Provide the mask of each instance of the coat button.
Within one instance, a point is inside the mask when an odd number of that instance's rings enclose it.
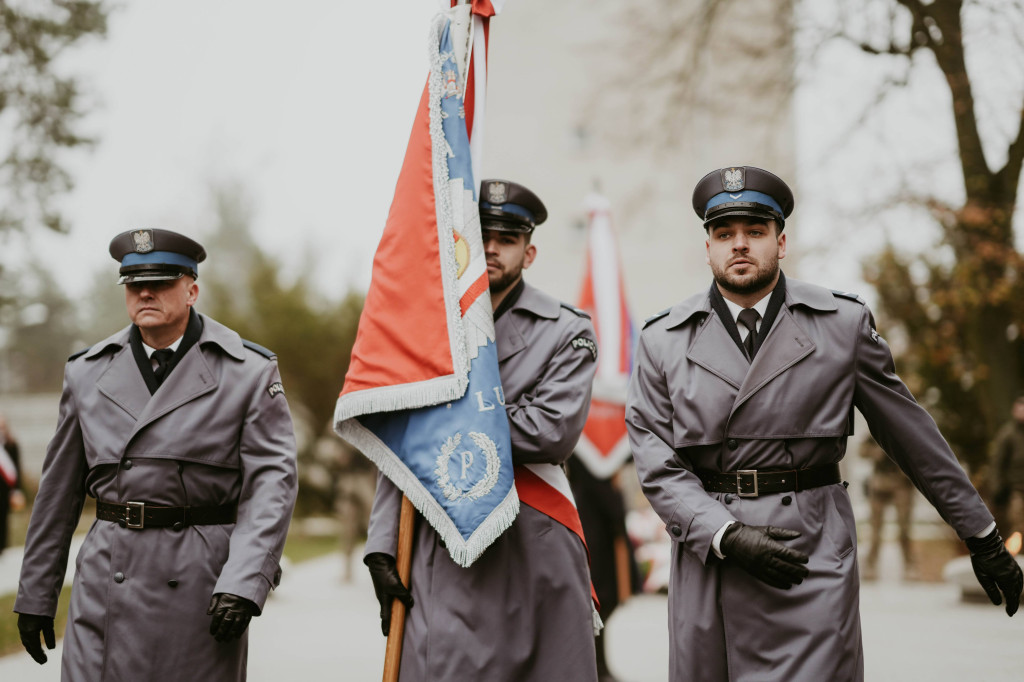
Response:
[[[118,519],[117,524],[122,528],[126,528],[127,524],[126,520],[122,519]]]
[[[678,525],[671,525],[670,531],[673,536],[679,538],[682,534],[682,528]]]
[[[128,459],[127,459],[123,461],[122,465],[124,469],[129,469],[133,466],[132,460]]]
[[[177,466],[177,470],[180,475],[183,471],[184,467],[183,465],[179,463]]]
[[[733,501],[733,496],[730,494],[726,494],[724,498],[724,501],[727,505],[732,503]]]
[[[785,495],[781,500],[782,505],[787,506],[791,504],[792,502],[792,497],[788,495]]]
[[[113,577],[115,582],[120,583],[124,582],[125,578],[124,574],[121,572],[116,572]]]
[[[169,587],[174,588],[178,586],[178,581],[174,579],[170,579],[167,583]]]
[[[180,531],[184,528],[184,524],[183,523],[179,521],[180,522],[175,522],[171,528],[175,531]]]
[[[731,450],[735,450],[738,448],[738,444],[737,440],[733,439],[729,439],[727,442],[727,447]]]

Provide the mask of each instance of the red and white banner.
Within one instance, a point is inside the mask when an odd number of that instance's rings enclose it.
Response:
[[[630,452],[625,423],[625,402],[627,385],[632,366],[636,335],[625,294],[621,264],[611,219],[610,203],[603,195],[591,194],[583,201],[588,217],[589,240],[584,278],[578,306],[590,314],[593,321],[600,350],[589,415],[575,453],[597,478],[607,478],[615,474],[628,459]]]
[[[507,415],[497,404],[502,393],[477,198],[486,65],[486,33],[497,0],[478,0],[444,9],[433,19],[429,40],[430,73],[419,106],[385,228],[379,244],[349,366],[335,410],[335,431],[366,455],[402,491],[440,536],[456,564],[469,567],[514,520],[520,508],[515,489]]]

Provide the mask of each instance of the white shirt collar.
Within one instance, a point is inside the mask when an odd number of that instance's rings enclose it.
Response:
[[[756,310],[760,317],[757,323],[758,330],[763,319],[770,299],[771,292],[760,299],[752,308]],[[733,317],[734,321],[738,320],[739,313],[745,308],[723,297]]]
[[[184,336],[181,336],[167,347],[175,353],[182,340]],[[152,354],[158,349],[153,348],[149,346],[144,342],[142,342],[143,347],[147,355],[147,357],[152,358]]]

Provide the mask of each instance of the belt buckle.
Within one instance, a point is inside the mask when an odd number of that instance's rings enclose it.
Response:
[[[126,521],[126,527],[130,529],[144,529],[144,524],[145,502],[140,502],[128,501],[126,504],[127,508]],[[133,522],[133,511],[137,511],[137,522]]]
[[[737,470],[736,475],[736,484],[738,497],[745,498],[755,498],[759,496],[758,487],[758,481],[757,470]],[[750,476],[753,481],[753,492],[743,492],[742,484],[744,476]]]

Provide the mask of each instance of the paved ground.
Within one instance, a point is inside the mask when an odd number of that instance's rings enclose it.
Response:
[[[958,588],[949,585],[903,583],[899,581],[895,546],[886,546],[882,556],[881,581],[862,586],[862,611],[867,681],[924,680],[931,682],[1004,682],[1024,679],[1020,654],[1024,640],[1024,617],[1009,618],[993,606],[961,602]],[[367,573],[358,569],[353,583],[342,582],[341,555],[331,555],[287,570],[283,583],[268,602],[264,616],[252,622],[250,641],[250,681],[317,680],[379,681],[385,641],[378,630],[377,607]],[[638,596],[620,609],[608,623],[609,662],[623,682],[664,682],[667,678],[667,649],[666,600],[661,595]],[[49,663],[40,667],[24,654],[0,658],[0,680],[55,681],[59,679],[59,645]],[[16,553],[6,552],[0,558],[0,591],[10,591],[10,564],[18,564]]]

